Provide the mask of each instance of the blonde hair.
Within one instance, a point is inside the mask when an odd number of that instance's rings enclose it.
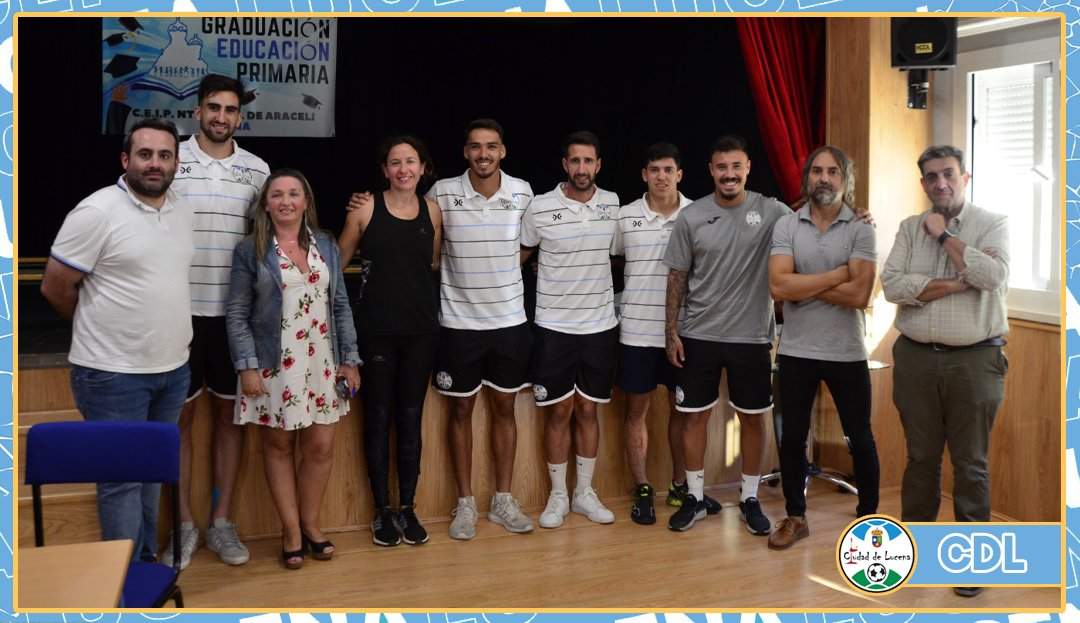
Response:
[[[302,219],[298,242],[305,252],[309,250],[312,242],[309,234],[309,230],[313,233],[319,231],[315,198],[310,184],[304,175],[298,170],[286,168],[275,170],[267,179],[260,192],[254,215],[254,227],[251,235],[254,240],[255,250],[257,258],[263,258],[270,246],[274,231],[274,226],[266,209],[269,190],[273,181],[279,178],[290,177],[299,181],[304,193],[306,206]]]

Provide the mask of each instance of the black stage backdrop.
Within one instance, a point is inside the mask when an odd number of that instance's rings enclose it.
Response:
[[[748,139],[753,165],[748,187],[768,195],[779,195],[761,141],[733,18],[642,19],[638,18],[340,18],[335,138],[239,138],[240,143],[275,167],[300,168],[313,182],[322,226],[338,233],[343,222],[343,206],[350,191],[381,187],[382,179],[373,158],[380,139],[400,132],[414,133],[428,143],[440,178],[464,172],[462,127],[474,117],[492,117],[504,124],[508,154],[503,169],[530,182],[538,195],[562,180],[560,144],[564,134],[586,128],[600,135],[603,166],[597,184],[618,193],[624,205],[645,192],[640,176],[642,151],[655,140],[673,141],[684,152],[683,194],[696,199],[713,189],[706,167],[709,145],[720,133],[736,132]],[[121,138],[100,134],[101,36],[99,18],[24,17],[19,21],[17,90],[19,122],[18,170],[19,256],[46,256],[65,215],[86,195],[117,180]]]

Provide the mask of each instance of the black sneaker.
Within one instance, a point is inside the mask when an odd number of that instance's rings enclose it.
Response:
[[[677,507],[681,507],[685,498],[688,493],[688,486],[685,481],[680,484],[675,484],[673,480],[669,486],[667,498],[666,502],[668,506]]]
[[[654,491],[650,484],[645,483],[637,486],[633,495],[633,505],[631,511],[631,518],[635,523],[645,525],[650,525],[655,523],[656,519],[653,499],[654,497]]]
[[[694,496],[688,493],[682,500],[682,504],[676,512],[672,515],[669,521],[669,529],[676,531],[684,531],[688,530],[693,526],[695,522],[706,518],[707,514],[706,506],[704,502],[698,502]]]
[[[714,515],[720,512],[722,507],[720,502],[712,498],[706,494],[703,494],[703,501],[705,505],[706,509],[708,515]]]
[[[420,523],[415,514],[413,507],[409,506],[401,507],[400,512],[394,517],[394,521],[405,543],[412,545],[419,545],[427,542],[429,537],[426,531]]]
[[[373,542],[377,545],[389,547],[398,545],[400,541],[399,533],[394,524],[394,514],[388,506],[377,511],[371,525],[372,535]]]
[[[743,501],[739,505],[743,520],[746,522],[748,531],[752,534],[760,536],[765,536],[769,534],[771,526],[770,520],[764,514],[761,509],[759,501],[756,497],[750,497]]]

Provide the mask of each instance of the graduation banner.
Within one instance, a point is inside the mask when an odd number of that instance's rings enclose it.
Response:
[[[177,124],[181,134],[194,134],[198,125],[193,116],[199,82],[207,74],[215,73],[240,79],[246,89],[238,135],[325,137],[334,136],[334,104],[337,49],[337,23],[335,18],[227,16],[223,17],[188,18],[126,17],[102,19],[102,133],[121,134],[142,117],[166,118]]]

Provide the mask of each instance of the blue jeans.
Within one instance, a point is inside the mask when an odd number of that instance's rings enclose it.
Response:
[[[142,421],[176,423],[185,399],[189,383],[189,370],[186,364],[167,372],[147,374],[121,373],[110,372],[73,365],[71,373],[71,385],[76,405],[84,418],[91,421]],[[97,502],[103,540],[130,539],[134,541],[134,560],[155,560],[157,551],[157,521],[160,491],[160,483],[99,483],[97,487]]]

